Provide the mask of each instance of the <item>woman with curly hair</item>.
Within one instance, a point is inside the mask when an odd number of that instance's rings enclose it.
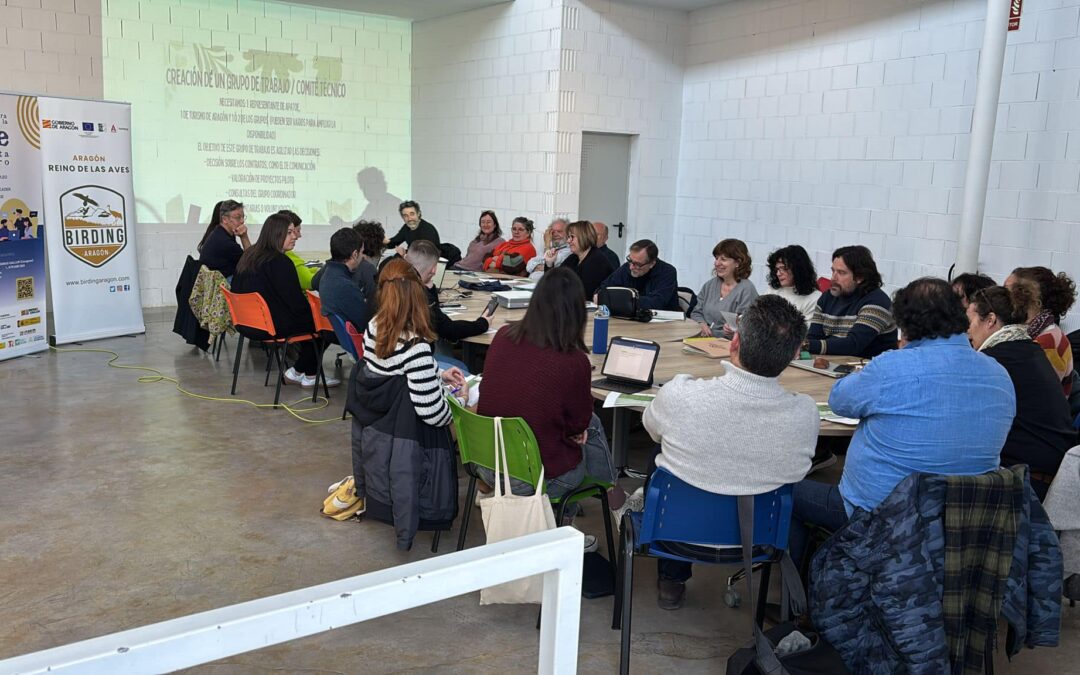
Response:
[[[821,293],[817,285],[817,272],[806,250],[801,245],[790,245],[773,251],[767,259],[768,273],[767,279],[768,289],[762,294],[776,294],[786,299],[802,313],[807,324],[811,322]]]
[[[1015,268],[1003,284],[1009,289],[1019,280],[1028,280],[1034,282],[1039,288],[1041,310],[1027,317],[1028,335],[1042,347],[1061,383],[1064,394],[1067,398],[1072,390],[1073,357],[1069,340],[1060,326],[1061,319],[1074,304],[1076,297],[1076,286],[1072,279],[1063,272],[1056,275],[1045,266]]]
[[[991,357],[1007,370],[1014,387],[1016,396],[1016,414],[1001,452],[1001,466],[1027,464],[1030,468],[1030,482],[1040,499],[1044,499],[1065,454],[1076,441],[1076,431],[1072,427],[1069,405],[1065,398],[1057,395],[1060,385],[1057,375],[1043,354],[1042,348],[1029,336],[1026,323],[1029,316],[1041,310],[1039,287],[1031,281],[1017,280],[1008,288],[993,286],[975,292],[966,310],[969,321],[968,337],[975,349]]]

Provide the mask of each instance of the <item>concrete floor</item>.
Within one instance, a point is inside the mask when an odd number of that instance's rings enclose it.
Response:
[[[280,411],[189,398],[167,383],[139,384],[140,372],[107,368],[105,354],[51,352],[0,363],[5,418],[0,470],[0,659],[429,557],[430,534],[421,533],[409,554],[395,551],[392,527],[376,522],[340,523],[317,515],[327,485],[350,473],[349,426],[344,421],[310,426]],[[328,673],[527,672],[535,670],[538,637],[535,607],[478,605],[477,593],[193,669],[201,673],[323,672]],[[645,559],[637,563],[632,669],[636,672],[722,673],[726,658],[745,638],[748,615],[721,604],[727,569],[696,569],[683,610],[665,613],[655,606],[655,564]],[[97,341],[84,347],[117,350],[120,363],[145,365],[178,377],[189,391],[228,398],[232,353],[226,350],[218,364],[171,334],[171,310],[147,311],[147,335]],[[609,629],[612,599],[583,600],[579,670],[584,673],[617,672],[619,634]],[[1080,673],[1080,610],[1065,608],[1062,647],[1023,652],[1012,665],[998,656],[998,673]],[[244,360],[237,397],[271,403],[274,389],[262,387],[262,356]],[[603,539],[599,508],[591,505],[577,525]],[[340,415],[344,389],[338,389],[328,408],[310,415],[324,420]],[[482,543],[482,528],[474,517],[469,545]],[[283,399],[296,400],[300,390],[287,386]],[[452,550],[454,536],[444,539],[443,551]]]

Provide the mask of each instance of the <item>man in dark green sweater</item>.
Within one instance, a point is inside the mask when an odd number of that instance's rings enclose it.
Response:
[[[838,248],[833,254],[831,288],[821,296],[807,335],[806,348],[811,354],[848,355],[868,358],[897,347],[897,327],[891,312],[891,300],[881,288],[882,279],[871,253],[866,247],[857,245]]]

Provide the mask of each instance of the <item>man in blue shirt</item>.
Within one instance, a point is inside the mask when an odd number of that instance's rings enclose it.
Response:
[[[672,265],[659,259],[657,245],[650,240],[645,239],[632,243],[626,263],[617,269],[600,285],[600,289],[608,287],[628,287],[636,289],[639,294],[639,308],[649,310],[668,310],[679,311],[677,271]]]
[[[903,335],[902,348],[878,355],[865,368],[838,381],[830,393],[829,406],[839,415],[861,419],[850,444],[839,487],[806,479],[795,485],[791,553],[800,556],[805,552],[805,523],[813,523],[834,531],[843,526],[856,509],[870,511],[877,507],[905,477],[915,472],[950,475],[973,475],[995,470],[1015,413],[1015,392],[1007,371],[993,359],[972,349],[966,334],[968,323],[961,301],[945,280],[922,277],[895,294],[892,311]]]

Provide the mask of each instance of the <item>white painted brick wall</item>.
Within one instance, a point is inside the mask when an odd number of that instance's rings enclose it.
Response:
[[[695,286],[705,281],[712,265],[707,252],[722,237],[744,237],[757,262],[778,246],[799,242],[811,252],[820,274],[827,275],[832,249],[857,242],[872,247],[890,290],[924,274],[944,275],[954,260],[985,4],[979,0],[911,2],[860,2],[808,0],[739,0],[690,14],[679,158],[675,250],[682,280]],[[1020,30],[1009,34],[979,267],[1001,281],[1015,265],[1045,264],[1080,277],[1080,24],[1078,3],[1058,0],[1026,0]],[[765,265],[757,265],[754,280],[763,284]],[[798,113],[787,96],[799,95]]]
[[[475,235],[480,211],[493,208],[507,237],[513,218],[521,214],[535,221],[537,231],[533,241],[540,243],[540,234],[554,213],[560,56],[559,32],[562,0],[519,0],[509,3],[412,24],[412,156],[413,198],[420,202],[426,218],[438,227],[442,239],[462,247]]]
[[[627,243],[646,237],[656,241],[664,258],[671,258],[675,227],[675,199],[682,106],[685,47],[689,31],[687,13],[634,6],[606,0],[566,0],[562,26],[562,45],[571,65],[564,58],[559,87],[564,98],[569,93],[574,105],[559,112],[558,131],[571,137],[570,147],[559,152],[558,163],[567,178],[555,197],[555,211],[588,220],[595,216],[578,212],[582,131],[634,134],[631,150]],[[727,82],[724,90],[717,93],[727,99],[728,88],[736,84]],[[786,106],[797,105],[797,100],[788,100]],[[712,96],[703,88],[702,97]]]

